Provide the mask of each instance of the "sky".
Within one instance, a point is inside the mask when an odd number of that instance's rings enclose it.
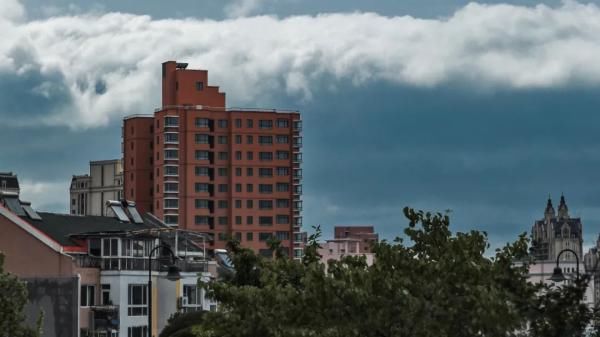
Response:
[[[582,217],[586,246],[593,245],[600,232],[600,112],[600,2],[575,2],[493,1],[474,3],[455,0],[398,1],[316,0],[143,1],[1,0],[0,5],[0,119],[0,170],[18,173],[23,197],[40,210],[68,212],[70,176],[88,172],[89,161],[121,157],[121,125],[124,115],[150,113],[159,105],[160,64],[168,59],[189,63],[191,68],[208,69],[210,85],[219,85],[227,94],[228,106],[300,109],[303,121],[303,214],[305,227],[321,224],[326,237],[331,237],[333,225],[372,224],[384,239],[393,239],[407,225],[401,210],[406,206],[432,211],[450,211],[454,231],[486,230],[494,247],[516,239],[519,233],[529,231],[534,220],[541,218],[549,194],[556,204],[564,192],[571,215]]]

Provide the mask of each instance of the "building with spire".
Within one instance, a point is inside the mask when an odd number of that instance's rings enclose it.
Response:
[[[580,218],[574,218],[570,217],[564,195],[561,195],[558,212],[555,212],[551,198],[548,199],[546,208],[544,212],[544,218],[535,222],[532,228],[532,247],[531,252],[536,261],[555,261],[559,253],[565,249],[570,249],[576,252],[581,262],[583,255],[583,251],[582,247],[583,239],[582,223]],[[561,255],[561,261],[575,261],[575,258],[571,252],[566,252]]]

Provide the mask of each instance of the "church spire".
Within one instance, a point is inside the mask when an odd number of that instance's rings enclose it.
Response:
[[[563,194],[561,194],[561,196],[560,203],[558,209],[558,214],[559,218],[567,218],[569,217],[568,212],[568,208],[566,204],[565,199]]]
[[[555,211],[553,207],[551,199],[549,195],[546,208],[544,213],[546,221],[547,220],[549,220],[555,216]]]

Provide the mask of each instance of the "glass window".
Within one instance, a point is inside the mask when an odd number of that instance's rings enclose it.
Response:
[[[253,217],[251,216],[247,216],[247,223],[248,225],[252,225],[253,223]]]
[[[218,155],[219,160],[228,160],[228,152],[219,152]]]
[[[132,327],[128,327],[128,335],[127,337],[148,337],[147,326],[134,326]]]
[[[246,240],[249,241],[253,241],[253,234],[252,232],[248,232],[246,235]]]
[[[272,209],[273,207],[273,201],[271,200],[259,200],[259,209],[263,210],[266,209]]]
[[[251,209],[253,208],[253,200],[247,200],[247,203],[246,208]]]
[[[218,143],[221,144],[228,144],[228,140],[227,136],[221,136],[223,135],[219,136],[218,137]]]
[[[203,82],[201,81],[197,81],[196,80],[195,85],[197,91],[202,91],[204,87]]]
[[[200,225],[204,225],[209,224],[209,217],[207,216],[200,216],[196,215],[195,218],[195,224]]]
[[[237,128],[241,128],[242,126],[242,120],[240,119],[235,119],[235,125]]]
[[[228,185],[226,184],[219,184],[218,187],[218,191],[224,193],[228,192]]]
[[[165,135],[164,139],[165,143],[178,143],[178,134],[176,133],[165,133]]]
[[[209,200],[205,199],[195,199],[195,208],[202,208],[206,209],[209,208]]]
[[[228,175],[227,172],[227,168],[218,168],[218,175],[222,177],[226,177]]]
[[[276,238],[281,241],[288,240],[289,240],[290,236],[290,233],[286,231],[277,231],[276,234]]]
[[[195,153],[195,159],[198,160],[209,160],[209,151],[201,150],[196,150]]]
[[[235,207],[238,208],[242,208],[242,201],[238,199],[239,200],[235,200]]]
[[[259,184],[259,193],[268,194],[269,194],[273,192],[273,185],[271,184]]]
[[[184,297],[183,305],[186,306],[202,306],[202,298],[203,300],[201,288],[194,284],[195,285],[183,285],[183,299]]]
[[[242,160],[242,152],[240,151],[236,151],[235,154],[236,160]]]
[[[177,209],[178,207],[178,199],[164,199],[164,209]]]
[[[253,136],[251,135],[247,135],[247,144],[253,144]]]
[[[195,126],[198,128],[207,128],[210,126],[210,122],[209,119],[205,118],[196,118],[195,121]]]
[[[273,137],[271,136],[259,136],[259,138],[258,140],[260,145],[272,145],[273,143]]]
[[[235,168],[236,176],[242,176],[242,169],[238,167],[239,168]]]
[[[273,175],[273,169],[271,168],[259,168],[259,177],[272,177]]]
[[[89,252],[90,256],[101,256],[101,240],[99,239],[89,239]]]
[[[195,192],[209,192],[209,184],[207,183],[195,183]]]
[[[279,192],[288,192],[289,190],[289,183],[277,183],[276,186],[276,191]]]
[[[262,161],[271,161],[273,158],[273,153],[271,152],[259,152],[259,160]]]
[[[242,217],[240,216],[235,216],[235,221],[236,225],[241,225],[242,223]]]
[[[178,159],[178,150],[172,149],[167,149],[164,151],[165,155],[165,159]]]
[[[80,299],[80,306],[83,307],[87,307],[94,306],[95,304],[95,286],[93,285],[81,285],[80,292],[81,290]]]
[[[236,135],[235,138],[235,143],[238,144],[242,144],[242,136],[240,135]]]
[[[210,136],[207,134],[195,134],[195,143],[198,144],[209,144],[210,142]]]
[[[277,135],[276,138],[276,142],[280,144],[288,144],[289,142],[289,136],[287,135]]]
[[[287,167],[277,167],[277,175],[280,176],[288,176],[289,174],[289,168]]]
[[[266,233],[263,232],[259,233],[259,241],[265,241],[269,240],[272,236],[272,233]]]
[[[228,225],[228,217],[224,216],[222,216],[218,218],[218,221],[219,225]]]
[[[289,224],[289,216],[287,215],[277,215],[276,218],[276,223],[279,224]]]
[[[253,191],[253,184],[246,184],[246,189],[248,193],[252,193]]]
[[[271,120],[259,120],[259,128],[262,129],[271,129],[273,125],[273,121]]]
[[[218,119],[218,124],[219,128],[227,128],[228,126],[228,121],[224,119],[220,119],[219,121]]]
[[[280,128],[288,128],[289,126],[289,121],[286,119],[277,119],[277,127]]]
[[[253,121],[252,119],[248,119],[247,122],[247,128],[253,128]]]
[[[247,168],[247,173],[245,174],[249,177],[253,176],[253,168]]]
[[[128,284],[128,316],[147,316],[147,285],[143,284]]]
[[[242,191],[242,184],[237,183],[236,185],[235,183],[235,188],[236,192],[241,193]]]
[[[178,174],[178,167],[176,166],[165,166],[165,176],[177,176]]]
[[[219,200],[218,203],[218,208],[221,209],[227,209],[228,207],[228,201],[226,200]]]
[[[198,176],[208,176],[209,174],[209,167],[205,167],[197,166],[195,168],[195,175]]]
[[[277,199],[276,204],[278,209],[279,208],[289,208],[289,200],[287,199]]]
[[[260,216],[259,219],[259,225],[272,225],[273,223],[273,217],[269,216]]]
[[[179,122],[179,118],[174,116],[166,116],[165,119],[165,127],[176,127],[179,125],[178,120]]]

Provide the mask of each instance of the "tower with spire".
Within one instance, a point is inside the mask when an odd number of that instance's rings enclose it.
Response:
[[[539,261],[555,261],[558,254],[564,249],[570,249],[576,252],[580,260],[583,261],[582,248],[583,239],[581,218],[570,218],[564,195],[561,195],[558,212],[555,212],[550,196],[548,199],[543,219],[535,221],[532,230],[532,247],[531,251],[535,259]],[[567,252],[561,255],[561,260],[570,261],[575,261],[573,254]]]

